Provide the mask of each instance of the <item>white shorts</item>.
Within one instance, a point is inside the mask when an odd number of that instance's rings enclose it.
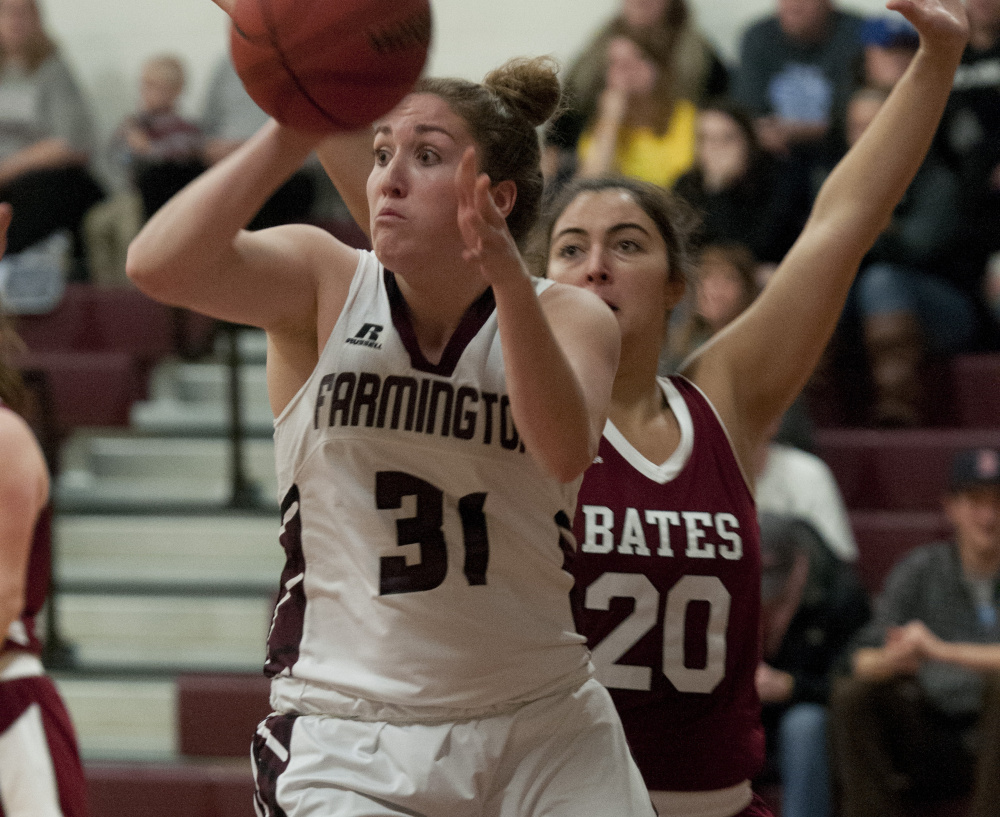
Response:
[[[404,814],[436,817],[654,817],[655,813],[643,780],[631,756],[613,703],[605,688],[592,679],[574,691],[540,699],[505,714],[477,720],[435,724],[370,722],[315,715],[273,714],[261,723],[254,740],[255,804],[259,817],[385,817]]]

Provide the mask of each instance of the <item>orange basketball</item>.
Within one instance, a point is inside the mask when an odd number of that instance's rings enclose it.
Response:
[[[393,108],[412,88],[425,65],[431,37],[431,14],[429,0],[237,0],[230,39],[231,58],[247,92],[263,110],[281,123],[300,130],[323,133],[357,129],[373,122]]]

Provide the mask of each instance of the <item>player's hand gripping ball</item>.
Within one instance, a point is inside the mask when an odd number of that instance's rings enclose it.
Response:
[[[429,0],[236,0],[229,46],[233,63],[249,95],[267,113],[283,124],[302,131],[328,133],[363,128],[392,109],[412,88],[425,64],[431,38],[431,16]]]

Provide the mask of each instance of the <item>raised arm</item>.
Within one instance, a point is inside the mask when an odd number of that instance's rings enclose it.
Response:
[[[324,169],[336,188],[351,215],[366,236],[371,237],[370,214],[366,191],[367,180],[373,165],[373,132],[369,129],[332,135],[317,146],[316,153]]]
[[[359,254],[318,227],[296,224],[252,232],[244,229],[266,200],[297,170],[316,144],[318,137],[297,133],[271,121],[236,151],[197,178],[154,214],[128,249],[127,273],[140,289],[159,301],[201,312],[220,319],[263,328],[268,332],[268,387],[273,412],[279,413],[306,379],[318,360],[320,339],[326,340],[346,299]]]
[[[491,190],[489,176],[475,173],[475,156],[471,148],[463,158],[458,174],[459,222],[467,245],[466,260],[477,262],[495,297],[508,392],[515,424],[526,448],[545,470],[565,483],[577,478],[593,460],[605,425],[620,348],[620,332],[611,310],[593,294],[574,287],[554,285],[538,296],[493,195],[513,206],[513,182],[502,182]]]
[[[290,225],[252,233],[243,229],[276,189],[298,169],[312,150],[317,138],[285,129],[272,121],[234,153],[198,177],[152,216],[129,248],[127,272],[137,286],[154,298],[170,304],[186,307],[226,320],[258,326],[269,330],[300,322],[316,315],[317,285],[313,266],[319,254],[330,252],[337,258],[336,241],[318,229],[302,225]],[[356,261],[344,247],[339,260],[352,268]]]
[[[805,228],[758,300],[699,354],[684,372],[708,394],[728,427],[745,468],[769,424],[787,408],[809,377],[833,331],[861,259],[888,222],[895,207],[920,166],[937,128],[969,30],[961,0],[891,0],[886,7],[901,12],[920,32],[920,47],[908,70],[861,139],[838,164],[820,190]]]

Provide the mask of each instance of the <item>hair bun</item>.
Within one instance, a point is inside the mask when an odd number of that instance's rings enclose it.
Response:
[[[555,112],[559,105],[561,92],[558,77],[558,64],[553,58],[544,56],[533,58],[514,58],[489,73],[482,84],[494,93],[536,127],[546,122]]]

